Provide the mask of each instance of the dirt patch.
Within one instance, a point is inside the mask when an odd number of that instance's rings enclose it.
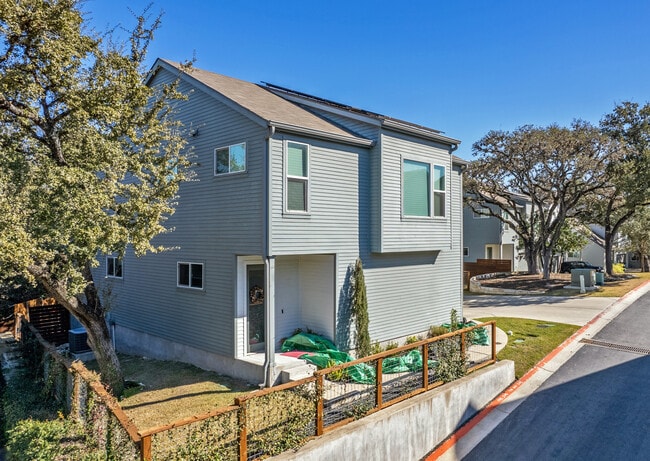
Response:
[[[543,279],[541,275],[504,275],[493,278],[480,281],[481,285],[487,287],[522,290],[538,292],[543,293],[561,289],[570,283],[570,274],[566,274],[552,273],[550,279]]]

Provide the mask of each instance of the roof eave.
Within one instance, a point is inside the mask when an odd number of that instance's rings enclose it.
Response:
[[[375,143],[375,141],[369,139],[351,136],[340,135],[303,127],[275,121],[269,121],[268,125],[280,131],[288,133],[297,134],[320,139],[334,141],[346,144],[368,148],[373,147]]]
[[[422,127],[404,123],[394,119],[385,118],[382,122],[382,126],[393,130],[431,140],[453,146],[460,145],[461,141],[441,134],[440,132]]]

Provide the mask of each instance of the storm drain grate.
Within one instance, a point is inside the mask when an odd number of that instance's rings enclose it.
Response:
[[[650,355],[650,349],[640,348],[641,347],[630,346],[590,339],[583,339],[579,341],[582,343],[603,347],[624,351],[629,352],[646,355]]]

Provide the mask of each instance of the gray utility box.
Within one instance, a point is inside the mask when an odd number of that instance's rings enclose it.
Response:
[[[580,287],[580,275],[584,276],[584,283],[586,288],[594,287],[596,284],[596,271],[593,269],[571,269],[571,285],[573,286]]]

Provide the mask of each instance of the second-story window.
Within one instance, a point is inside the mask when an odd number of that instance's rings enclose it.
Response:
[[[403,179],[402,194],[403,215],[407,217],[446,217],[446,167],[404,158],[402,168]]]
[[[446,214],[446,174],[444,166],[434,165],[433,169],[434,173],[433,184],[433,195],[434,211],[433,215],[436,217],[444,217]]]
[[[431,212],[430,199],[430,164],[404,159],[403,164],[403,214],[406,216],[429,217]]]
[[[285,193],[286,201],[285,205],[288,212],[307,212],[309,204],[309,145],[291,142],[287,142],[286,147],[285,169],[286,173],[286,188]]]
[[[240,143],[215,149],[214,160],[214,176],[245,171],[246,167],[246,143]]]

